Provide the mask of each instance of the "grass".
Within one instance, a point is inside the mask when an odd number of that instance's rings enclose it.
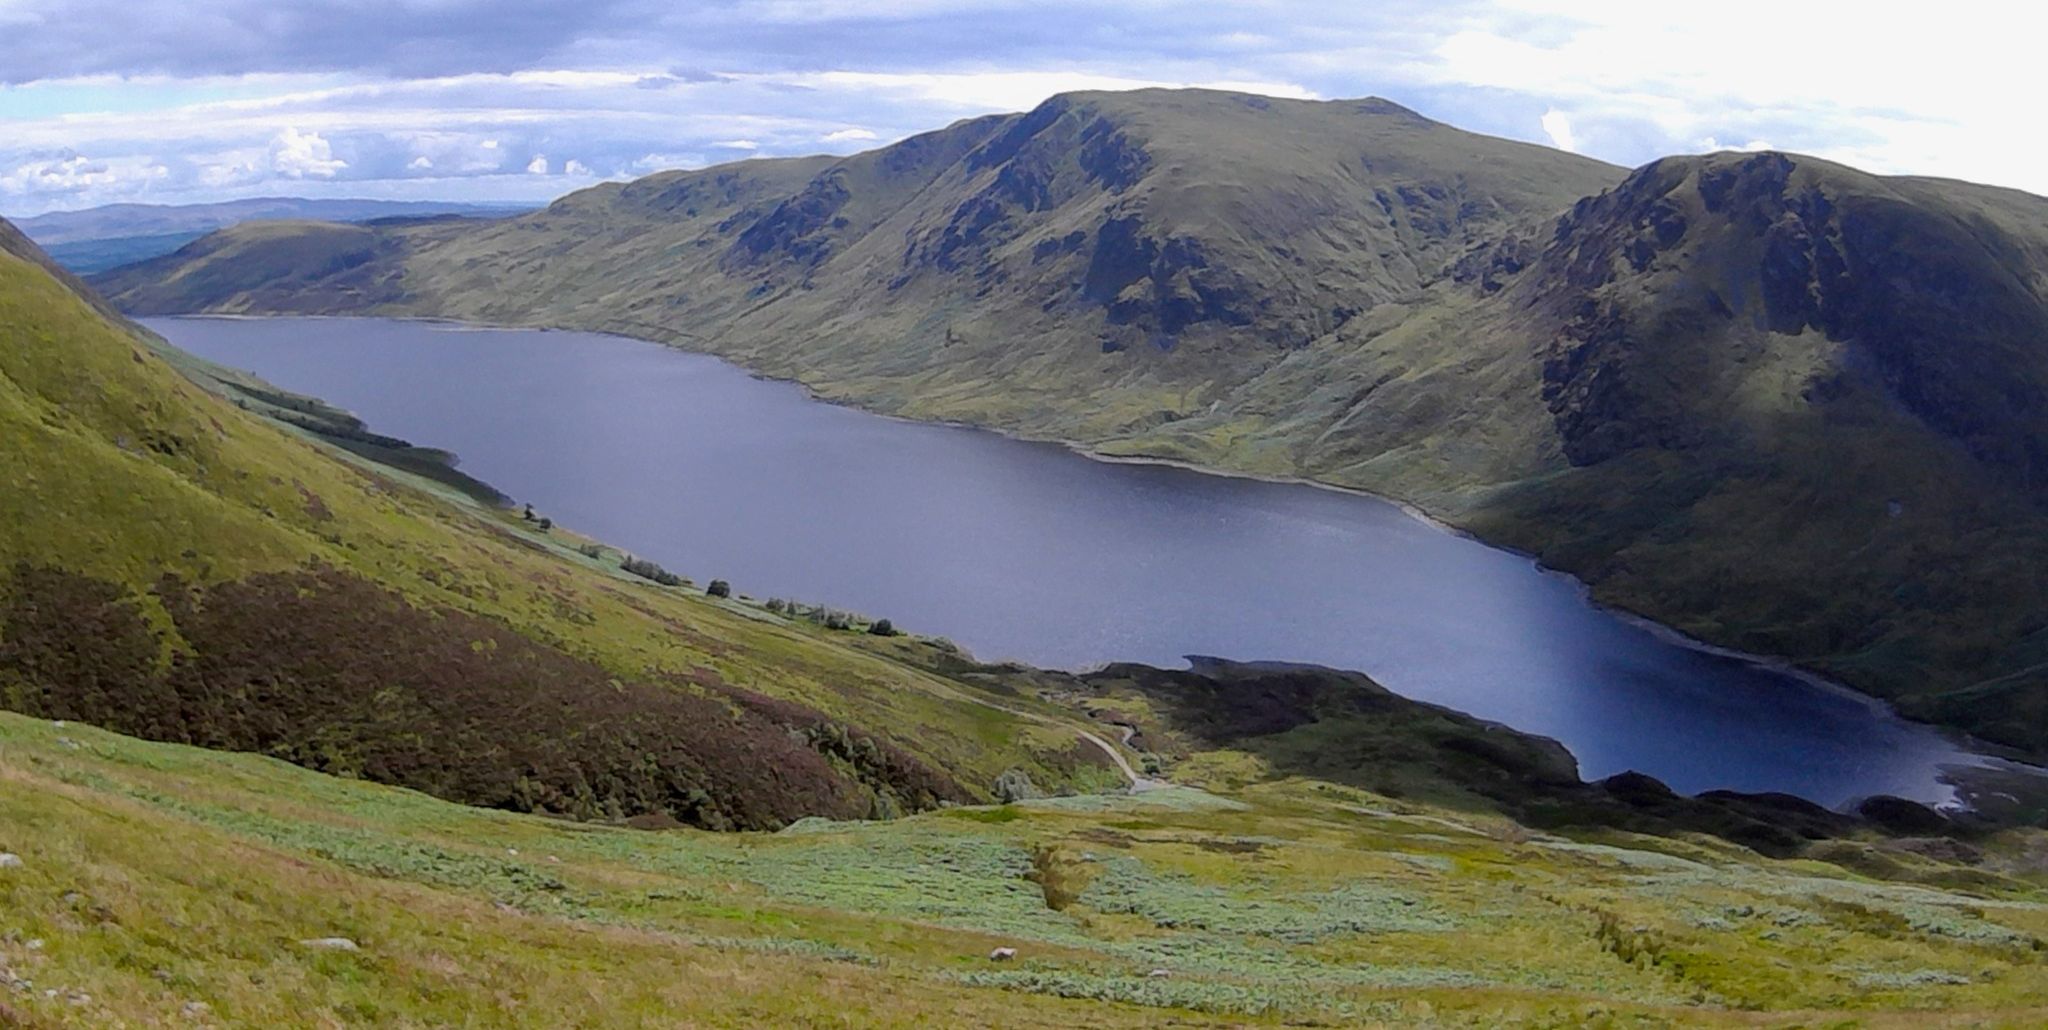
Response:
[[[806,825],[781,834],[648,833],[461,807],[411,792],[322,776],[269,759],[144,742],[87,727],[0,715],[0,846],[24,862],[0,873],[0,980],[29,981],[0,1000],[31,1025],[151,1025],[181,1021],[190,1005],[235,1025],[319,1022],[409,1025],[833,1024],[1147,1025],[1167,1015],[1188,1022],[1371,1020],[1449,1025],[1752,1024],[1754,1013],[1881,1026],[1938,1018],[2016,1026],[2048,1016],[2048,975],[2038,943],[2048,924],[2038,878],[1988,897],[1869,879],[1823,862],[1775,862],[1738,849],[1701,849],[1686,861],[1641,848],[1645,838],[1582,846],[1551,838],[1501,840],[1453,809],[1420,808],[1404,819],[1357,814],[1365,793],[1281,780],[1208,805],[1130,796],[1089,809],[1039,804],[946,811],[889,822]],[[315,951],[298,942],[335,935],[356,941],[358,952]],[[1018,949],[1014,966],[987,961],[996,946]],[[2018,854],[2038,830],[1990,846]]]

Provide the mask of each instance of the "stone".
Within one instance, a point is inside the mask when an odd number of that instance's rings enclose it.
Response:
[[[0,869],[6,869],[19,868],[24,865],[23,860],[16,854],[9,852],[0,852]]]
[[[1148,978],[1166,978],[1170,976],[1170,971],[1162,968],[1156,968],[1151,970],[1147,974]]]
[[[1011,947],[997,947],[989,955],[989,960],[995,962],[1011,961],[1015,959],[1017,955],[1016,949]]]
[[[356,942],[344,937],[327,937],[301,940],[299,944],[304,947],[315,950],[325,950],[354,952],[360,950]]]

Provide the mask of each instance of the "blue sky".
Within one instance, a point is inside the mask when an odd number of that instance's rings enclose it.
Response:
[[[750,157],[861,150],[970,115],[1027,108],[1063,89],[1205,84],[1302,98],[1380,95],[1465,128],[1562,147],[1630,166],[1670,153],[1768,146],[1835,158],[1873,171],[1953,176],[2048,193],[2048,163],[2036,129],[2048,6],[1955,2],[1901,16],[1886,4],[1744,0],[1679,5],[1601,0],[1448,0],[1077,3],[1064,0],[496,0],[0,0],[0,213],[18,216],[118,201],[178,203],[270,194],[538,201],[599,181]]]

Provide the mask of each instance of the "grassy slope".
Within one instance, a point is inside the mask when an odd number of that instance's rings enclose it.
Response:
[[[321,273],[334,248],[228,236],[107,281],[123,302],[143,310],[376,311],[614,330],[716,352],[838,398],[904,416],[960,420],[1132,454],[1357,486],[1396,495],[1588,579],[1598,596],[1718,643],[1787,656],[1940,720],[2019,746],[2044,747],[2048,533],[2039,491],[2048,469],[2048,369],[2038,344],[2048,320],[2048,203],[2028,195],[1953,182],[1879,178],[1809,159],[1723,157],[1666,161],[1553,221],[1576,198],[1615,186],[1619,171],[1548,151],[1465,134],[1379,102],[1267,103],[1224,93],[1147,91],[1058,98],[1030,114],[978,120],[855,158],[747,163],[584,191],[532,216],[486,227],[419,226],[352,243],[346,272]],[[1702,175],[1733,199],[1706,204]],[[1572,341],[1598,329],[1614,337],[1586,347]]]
[[[0,476],[11,488],[0,495],[0,567],[28,560],[143,589],[167,571],[203,585],[322,562],[355,572],[423,604],[445,605],[502,621],[518,632],[596,661],[623,676],[687,675],[703,667],[727,683],[801,702],[884,734],[983,791],[1003,769],[1020,764],[1048,782],[1062,778],[1032,747],[1063,754],[1074,736],[979,705],[954,684],[811,627],[645,584],[526,529],[510,517],[345,461],[336,453],[242,411],[190,383],[140,340],[111,325],[55,280],[22,259],[0,255],[0,323],[7,335],[0,361]]]
[[[207,1020],[242,1025],[845,1025],[1101,1026],[1330,1020],[1471,1025],[1926,1025],[2029,1026],[2048,1015],[2048,981],[2039,958],[2048,912],[2033,887],[1957,891],[1868,879],[1822,861],[1771,862],[1723,844],[1617,836],[1583,842],[1527,833],[1499,819],[1292,779],[1218,796],[1193,789],[944,812],[888,823],[811,826],[781,834],[639,833],[459,807],[412,793],[320,776],[269,759],[213,753],[0,713],[0,845],[24,861],[0,872],[0,984],[0,1020],[80,1026],[180,1024],[195,1001]],[[2038,863],[2038,840],[1993,841],[1994,863]],[[1922,876],[1948,868],[1910,855],[1862,864]],[[335,935],[358,942],[357,953],[316,952],[296,942]],[[1013,966],[985,960],[996,945],[1020,950]]]

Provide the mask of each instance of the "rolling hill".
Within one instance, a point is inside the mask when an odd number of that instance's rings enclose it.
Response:
[[[2043,518],[2044,386],[2048,375],[2048,200],[1967,183],[1878,177],[1810,158],[1776,153],[1674,157],[1631,172],[1547,149],[1464,133],[1384,101],[1289,102],[1203,90],[1061,95],[1024,114],[975,119],[855,157],[754,161],[586,189],[533,214],[487,225],[271,226],[231,230],[98,282],[130,312],[392,313],[616,331],[712,352],[841,400],[904,416],[968,422],[1095,449],[1363,488],[1395,496],[1583,578],[1599,598],[1715,643],[1783,657],[1896,702],[1905,712],[2039,751],[2048,739],[2048,521]]]

